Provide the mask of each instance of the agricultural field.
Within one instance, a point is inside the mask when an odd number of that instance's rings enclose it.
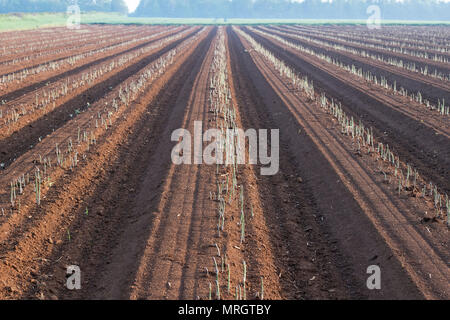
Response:
[[[176,299],[199,300],[410,299],[449,299],[450,155],[450,30],[449,26],[384,26],[378,31],[355,25],[173,25],[82,25],[79,30],[59,27],[0,33],[0,299]],[[81,271],[81,288],[71,291],[67,286],[67,268],[76,265]],[[370,287],[369,278],[374,267],[381,271],[381,288]],[[258,140],[268,143],[269,150],[254,145],[247,133],[258,132]],[[208,161],[202,152],[213,151],[215,162]],[[193,153],[181,147],[181,142],[194,146]]]

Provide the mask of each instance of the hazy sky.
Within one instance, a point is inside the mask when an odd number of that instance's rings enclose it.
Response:
[[[137,7],[140,1],[141,0],[124,0],[126,3],[129,9],[130,14],[133,10],[134,12]],[[305,0],[293,0],[291,1],[298,2],[302,2]],[[450,2],[450,0],[441,0],[439,1],[446,2]],[[329,0],[323,0],[325,3],[325,1],[329,1],[332,2]],[[404,1],[402,0],[395,0],[398,1]]]
[[[126,3],[129,9],[129,11],[130,13],[134,11],[137,7],[140,1],[141,0],[124,0]]]

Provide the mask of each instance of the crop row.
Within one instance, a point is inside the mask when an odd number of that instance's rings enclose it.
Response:
[[[210,68],[209,91],[209,101],[210,111],[214,116],[214,123],[216,127],[222,134],[223,139],[216,138],[216,154],[220,158],[225,154],[227,160],[223,163],[218,161],[216,171],[216,192],[210,192],[210,199],[217,203],[217,234],[219,238],[225,234],[229,235],[230,231],[226,230],[228,224],[235,223],[236,219],[229,217],[235,212],[239,213],[237,224],[239,228],[239,234],[235,236],[239,241],[240,248],[246,244],[246,227],[254,216],[252,206],[250,202],[250,212],[246,212],[245,186],[239,183],[239,174],[238,157],[244,147],[241,134],[237,124],[237,112],[230,89],[228,67],[227,52],[224,29],[219,27],[218,35],[215,44],[213,62]],[[246,299],[250,293],[247,284],[248,265],[244,258],[238,265],[238,270],[232,271],[226,251],[220,249],[219,245],[215,243],[217,254],[212,257],[215,277],[214,285],[209,282],[209,289],[208,298],[222,299],[225,292],[228,297],[233,297],[238,300]],[[254,296],[264,299],[264,284],[262,276],[260,290],[254,291]],[[238,281],[235,285],[231,283]]]
[[[46,192],[63,173],[75,170],[81,161],[88,159],[87,154],[95,150],[99,138],[113,128],[116,122],[126,116],[125,112],[139,99],[140,95],[148,89],[156,79],[166,72],[166,71],[183,52],[186,48],[202,36],[206,29],[203,29],[178,45],[141,70],[133,78],[126,81],[119,88],[105,95],[102,100],[93,105],[82,114],[77,122],[73,121],[50,136],[40,142],[40,149],[45,150],[43,154],[35,154],[33,167],[22,168],[22,172],[12,171],[15,176],[9,184],[10,192],[10,212],[21,211],[20,196],[32,193],[38,208]],[[65,136],[63,140],[57,138],[59,131],[63,131]],[[53,147],[49,144],[54,143]]]
[[[397,183],[397,192],[399,196],[405,193],[413,197],[417,197],[422,199],[427,203],[432,202],[435,212],[435,219],[446,219],[450,227],[450,202],[447,195],[440,193],[438,187],[431,182],[424,181],[418,171],[412,165],[402,162],[398,156],[386,145],[378,141],[374,136],[372,128],[365,126],[362,120],[346,114],[341,104],[331,97],[327,97],[325,92],[315,93],[312,82],[308,81],[308,77],[300,75],[288,66],[282,61],[277,58],[249,35],[236,27],[235,29],[238,33],[249,42],[253,49],[257,52],[272,65],[279,74],[290,82],[293,87],[304,93],[313,101],[315,105],[337,120],[341,129],[341,133],[352,138],[357,145],[357,152],[362,155],[364,153],[376,157],[376,162],[381,161],[382,165],[379,170],[384,175],[386,184]]]
[[[405,44],[397,40],[382,40],[364,37],[359,34],[352,33],[351,36],[344,35],[337,33],[320,31],[320,29],[309,30],[302,32],[298,29],[289,28],[289,30],[320,37],[334,41],[339,41],[345,43],[352,44],[357,46],[366,47],[378,50],[387,51],[398,54],[407,55],[437,62],[448,62],[448,60],[445,56],[437,54],[440,52],[444,54],[448,52],[448,47],[443,47],[437,48],[433,46]],[[435,51],[432,53],[428,52],[430,51]]]
[[[92,46],[101,47],[123,42],[136,37],[136,33],[126,30],[121,32],[117,32],[113,35],[104,31],[81,38],[77,39],[68,39],[65,41],[56,42],[54,47],[46,46],[39,44],[30,45],[27,49],[20,52],[20,55],[16,53],[7,52],[5,46],[4,48],[3,61],[0,62],[1,67],[20,65],[21,70],[27,62],[29,64],[34,62],[34,60],[48,57],[54,60],[58,57],[60,60],[62,53],[68,53],[72,56],[74,55],[73,51],[78,51],[86,48],[90,50]],[[11,57],[9,60],[4,58]]]
[[[348,72],[361,78],[370,83],[372,83],[386,90],[390,93],[410,98],[411,101],[415,101],[417,103],[431,111],[436,111],[443,116],[448,116],[450,113],[450,106],[445,105],[445,98],[439,99],[437,104],[433,104],[427,99],[425,99],[420,91],[413,93],[409,92],[396,82],[392,83],[388,83],[388,81],[385,77],[381,76],[379,78],[370,71],[363,70],[363,68],[358,68],[353,65],[348,65],[337,59],[323,53],[315,51],[311,48],[292,43],[279,36],[249,27],[249,29],[266,37],[271,38],[297,51],[311,55],[330,64],[334,65]]]
[[[28,31],[16,32],[10,32],[4,33],[4,37],[0,41],[1,45],[0,50],[5,54],[14,56],[17,55],[38,50],[55,48],[63,45],[80,41],[91,41],[93,38],[107,36],[111,36],[112,27],[96,26],[82,26],[84,27],[78,30],[72,30],[65,28],[42,29],[32,32]],[[115,31],[122,35],[123,31],[128,32],[135,33],[133,26],[126,28],[115,28]],[[124,30],[121,32],[117,31],[119,30]]]
[[[148,53],[149,52],[170,42],[179,39],[191,30],[186,30],[182,32],[165,38],[134,51],[127,53],[115,58],[111,61],[107,61],[76,76],[71,79],[65,79],[49,88],[43,89],[41,93],[33,92],[20,98],[20,100],[13,103],[3,104],[10,108],[0,110],[0,118],[4,120],[0,127],[7,127],[7,131],[3,132],[2,136],[8,135],[19,128],[18,123],[22,116],[29,116],[38,111],[42,111],[44,114],[56,108],[56,102],[59,98],[63,98],[79,88],[85,89],[91,86],[100,78],[129,63],[135,59]],[[156,38],[167,32],[166,30],[153,35],[152,38]],[[76,115],[80,113],[80,109],[75,109],[73,114]],[[35,102],[26,104],[27,99]],[[3,116],[3,110],[6,110]]]
[[[433,48],[438,51],[444,49],[444,51],[448,51],[449,40],[448,39],[448,33],[445,28],[437,27],[418,27],[406,26],[408,27],[394,26],[389,27],[385,26],[378,30],[369,30],[367,27],[355,26],[348,27],[342,26],[338,28],[334,27],[324,27],[314,28],[314,31],[318,29],[330,34],[345,34],[363,40],[368,39],[372,41],[377,41],[385,43],[389,43],[392,42],[397,43],[402,47]],[[313,28],[301,26],[301,28],[305,30],[312,30]]]
[[[110,46],[102,48],[79,54],[56,61],[49,62],[45,63],[39,65],[5,75],[0,78],[0,84],[4,85],[8,83],[15,82],[19,83],[28,77],[34,75],[49,71],[55,71],[64,67],[65,66],[73,66],[79,61],[98,54],[104,53],[115,50],[115,49],[128,46],[134,43],[144,42],[150,40],[155,37],[155,33],[141,38],[132,37],[130,40]],[[162,32],[171,32],[166,30]]]
[[[326,41],[318,39],[308,35],[302,35],[298,33],[291,33],[284,31],[277,31],[278,34],[285,35],[301,40],[338,51],[347,52],[365,58],[384,63],[388,65],[393,66],[413,72],[418,73],[424,76],[428,76],[445,81],[450,81],[450,74],[441,72],[438,68],[430,66],[425,63],[420,68],[415,61],[409,61],[399,58],[400,57],[385,56],[379,53],[375,53],[363,48],[357,48],[339,43],[332,37],[326,37],[332,40],[330,41]],[[441,57],[439,63],[448,63],[447,58]]]

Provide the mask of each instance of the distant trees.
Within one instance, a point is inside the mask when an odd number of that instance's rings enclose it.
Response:
[[[116,12],[127,13],[128,9],[124,1],[125,0],[0,0],[0,13],[23,12],[65,12],[68,6],[72,4],[77,3],[82,11],[89,11]]]
[[[405,0],[401,1],[391,0],[334,0],[330,1],[314,0],[186,0],[142,0],[133,16],[158,17],[169,17],[218,18],[271,18],[310,19],[366,19],[368,16],[366,12],[368,6],[372,4],[380,5],[382,19],[438,20],[450,21],[450,3],[442,0]],[[0,13],[17,12],[64,12],[68,6],[76,1],[79,5],[82,11],[98,11],[127,13],[128,10],[124,0],[0,0]]]
[[[330,3],[318,0],[204,0],[141,0],[134,16],[160,17],[228,18],[279,18],[306,19],[310,18],[321,19],[364,19],[368,17],[366,10],[369,5],[375,4],[380,6],[383,19],[445,20],[450,21],[450,3],[439,0],[405,0],[401,2],[393,0],[334,0]]]

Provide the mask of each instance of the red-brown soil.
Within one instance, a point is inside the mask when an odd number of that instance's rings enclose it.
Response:
[[[101,79],[91,87],[88,88],[64,97],[65,101],[54,109],[43,116],[34,120],[28,121],[27,126],[23,127],[9,136],[0,141],[0,150],[9,150],[8,154],[4,154],[0,155],[0,162],[4,163],[6,167],[22,154],[41,137],[46,136],[73,118],[76,109],[82,112],[88,108],[89,104],[93,104],[99,100],[105,92],[109,91],[114,87],[118,86],[126,79],[174,47],[186,38],[178,40],[159,50],[155,50],[145,57],[140,57],[129,64],[122,68],[118,69],[116,73],[110,74],[105,79]],[[190,34],[191,37],[195,32]]]
[[[276,41],[244,27],[109,27],[88,27],[92,36],[101,37],[106,30],[132,38],[166,31],[157,37],[80,60],[72,67],[41,74],[14,85],[2,96],[9,101],[0,110],[6,110],[13,99],[29,104],[35,94],[42,95],[48,83],[56,85],[103,64],[152,44],[159,45],[56,101],[54,108],[24,115],[12,132],[0,136],[0,299],[200,299],[217,298],[218,279],[221,299],[236,299],[235,293],[243,289],[245,299],[280,299],[449,299],[449,255],[448,228],[445,215],[434,218],[433,197],[420,195],[420,190],[396,189],[396,183],[386,179],[388,165],[375,155],[360,150],[356,141],[341,132],[340,123],[318,105],[321,91],[340,101],[346,112],[372,127],[377,140],[387,144],[400,156],[402,169],[409,162],[420,172],[420,182],[432,180],[443,195],[449,191],[449,118],[427,113],[416,105],[406,108],[407,100],[376,87],[372,87],[319,60],[284,47]],[[218,127],[224,116],[214,112],[213,95],[222,90],[232,109],[235,126],[245,129],[280,129],[280,171],[272,176],[261,176],[260,165],[221,166],[201,164],[176,165],[171,162],[172,132],[180,127],[194,132],[194,121],[201,121],[205,130]],[[92,38],[60,28],[23,32],[29,44],[41,39],[47,46],[28,53],[40,56],[27,62],[31,65],[81,52],[98,49]],[[276,66],[256,50],[241,33],[249,35],[287,65],[314,81],[316,100],[312,99],[292,86],[289,78],[277,71]],[[217,212],[221,204],[219,186],[226,180],[227,194],[229,177],[236,177],[236,189],[226,199],[223,231],[218,230]],[[71,264],[81,268],[82,290],[67,290],[66,269]],[[370,264],[381,267],[381,290],[368,290],[366,283]],[[31,179],[11,202],[11,184],[29,172]],[[214,69],[224,63],[225,88],[213,88]],[[22,36],[11,33],[9,37],[0,34],[6,46],[19,46]],[[43,177],[40,204],[35,191],[36,167]],[[0,74],[7,73],[1,63],[14,57],[0,57]],[[66,46],[74,38],[78,52]],[[186,32],[168,42],[163,39],[181,32]],[[245,220],[245,238],[242,238],[242,216]],[[65,158],[58,166],[56,158],[62,153]],[[52,42],[48,31],[54,32],[56,41]],[[399,36],[409,31],[398,28]],[[115,111],[113,102],[120,101]]]
[[[432,58],[436,54],[450,59],[449,51],[446,47],[448,38],[446,28],[421,26],[423,27],[412,27],[408,29],[412,32],[408,34],[403,34],[398,26],[391,26],[380,30],[376,33],[365,27],[352,27],[348,28],[344,26],[330,28],[325,26],[317,28],[313,28],[306,26],[288,26],[288,29],[295,30],[306,31],[312,34],[322,35],[326,34],[331,36],[335,36],[346,41],[355,41],[365,44],[381,46],[392,49],[396,49],[405,48],[409,51],[418,52],[428,52]],[[438,30],[442,33],[440,37],[438,34]],[[406,54],[409,58],[413,54]],[[431,60],[426,58],[424,61]]]
[[[2,66],[2,76],[12,72],[16,72],[45,63],[54,62],[82,53],[88,52],[95,49],[99,49],[101,43],[108,44],[104,48],[110,47],[128,40],[136,38],[136,34],[140,34],[140,30],[135,30],[132,28],[125,28],[121,31],[104,27],[97,31],[91,27],[79,29],[77,33],[81,33],[84,37],[79,39],[71,37],[63,38],[58,38],[58,34],[52,36],[52,41],[56,41],[54,46],[47,45],[41,52],[35,42],[27,45],[26,41],[20,43],[20,46],[28,45],[27,47],[19,53],[11,48],[2,56],[0,63]],[[157,31],[158,28],[143,30],[145,34],[152,34],[148,31]],[[13,51],[12,55],[9,50]]]
[[[441,186],[447,194],[450,190],[450,186],[447,178],[450,173],[450,146],[448,137],[440,134],[420,121],[406,116],[401,112],[366,91],[353,86],[343,77],[333,73],[331,66],[323,67],[317,58],[297,52],[289,48],[285,48],[271,39],[266,39],[253,32],[248,32],[258,40],[278,57],[313,81],[315,86],[321,91],[328,92],[331,96],[340,101],[350,114],[362,119],[377,132],[378,136],[386,143],[393,148],[400,158],[409,163],[413,163],[429,180]]]
[[[369,59],[364,59],[357,55],[337,50],[332,50],[327,47],[323,47],[303,41],[282,33],[281,37],[293,43],[299,44],[311,48],[316,51],[330,56],[348,65],[353,65],[357,68],[361,68],[365,71],[369,71],[379,78],[382,76],[387,79],[390,84],[396,82],[398,87],[402,87],[410,92],[416,93],[419,92],[428,100],[434,104],[438,104],[438,99],[442,101],[442,99],[449,100],[450,96],[449,90],[450,86],[448,82],[431,78],[399,68]],[[279,35],[278,33],[269,30],[267,32]],[[448,74],[448,70],[443,70],[444,74]],[[266,31],[267,29],[262,29]]]
[[[13,83],[2,90],[2,96],[0,96],[0,101],[10,101],[34,90],[42,88],[47,85],[70,76],[84,70],[88,69],[92,66],[106,61],[110,59],[131,51],[141,48],[157,40],[156,38],[151,40],[134,42],[123,47],[107,46],[113,48],[112,52],[107,50],[101,53],[80,60],[78,64],[73,66],[71,65],[66,65],[56,70],[51,69],[28,77],[25,80]],[[136,36],[130,38],[135,40]]]

